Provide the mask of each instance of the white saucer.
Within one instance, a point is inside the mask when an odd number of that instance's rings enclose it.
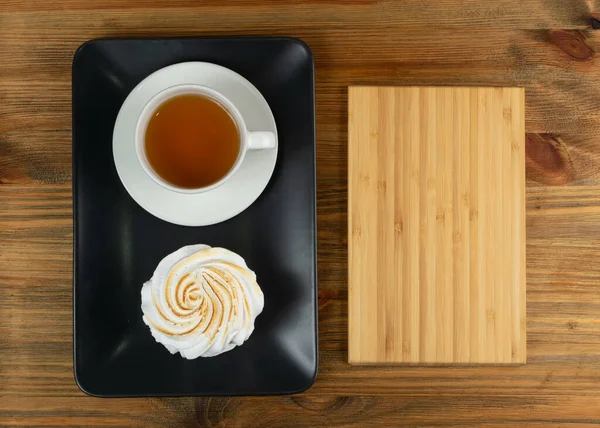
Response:
[[[240,111],[247,125],[249,131],[271,131],[277,136],[276,124],[272,113],[266,101],[259,91],[245,78],[229,69],[211,63],[197,62],[187,62],[166,67],[150,75],[134,88],[123,104],[117,116],[113,134],[113,155],[118,174],[124,186],[133,199],[145,210],[157,217],[171,223],[188,226],[205,226],[228,220],[245,210],[256,200],[266,187],[273,173],[277,156],[277,149],[248,151],[244,160],[237,171],[225,183],[213,190],[195,194],[184,194],[168,190],[157,183],[146,174],[137,157],[134,139],[137,119],[146,103],[159,92],[171,86],[183,84],[197,84],[209,87],[225,95]]]

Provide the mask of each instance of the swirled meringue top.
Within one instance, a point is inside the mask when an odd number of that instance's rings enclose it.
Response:
[[[256,275],[247,266],[243,258],[229,250],[200,244],[184,247],[166,256],[158,265],[151,279],[142,286],[142,303],[143,319],[157,342],[161,343],[173,354],[178,352],[187,359],[216,356],[244,343],[253,332],[255,318],[262,312],[264,304],[263,294],[256,281]]]

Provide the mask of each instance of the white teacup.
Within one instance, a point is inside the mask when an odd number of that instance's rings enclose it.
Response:
[[[138,118],[135,130],[135,147],[138,159],[145,173],[153,180],[165,188],[172,191],[187,194],[207,192],[220,186],[232,177],[243,162],[248,150],[267,149],[272,149],[276,147],[277,143],[276,135],[269,131],[249,131],[243,117],[238,109],[230,100],[221,93],[206,86],[195,84],[180,84],[164,89],[149,100],[143,108]],[[148,161],[145,151],[145,135],[148,124],[156,109],[165,102],[173,97],[188,94],[199,95],[210,99],[220,105],[233,119],[238,131],[240,139],[240,147],[237,159],[227,174],[218,181],[208,186],[192,189],[178,187],[166,181],[156,173]]]
[[[274,172],[280,146],[275,119],[267,101],[253,84],[236,72],[222,66],[205,62],[184,62],[162,68],[143,79],[129,94],[120,109],[116,119],[113,134],[113,155],[116,171],[124,187],[134,201],[151,214],[170,223],[187,226],[207,226],[225,221],[239,214],[255,202],[266,188]],[[234,120],[239,132],[240,149],[234,166],[218,183],[197,189],[181,189],[159,177],[148,163],[145,153],[145,132],[148,122],[156,108],[168,98],[184,93],[195,93],[207,96],[221,104]],[[262,150],[251,150],[265,146],[270,148]],[[256,134],[248,131],[267,131]]]

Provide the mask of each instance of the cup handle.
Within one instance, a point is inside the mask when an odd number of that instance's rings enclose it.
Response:
[[[264,131],[257,131],[253,132],[249,132],[248,143],[248,149],[270,149],[276,147],[276,138],[274,132]]]

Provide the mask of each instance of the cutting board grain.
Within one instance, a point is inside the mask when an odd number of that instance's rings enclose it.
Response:
[[[349,221],[349,362],[355,364],[396,363],[451,364],[511,364],[526,362],[525,261],[525,149],[524,90],[519,88],[369,87],[349,87]]]

